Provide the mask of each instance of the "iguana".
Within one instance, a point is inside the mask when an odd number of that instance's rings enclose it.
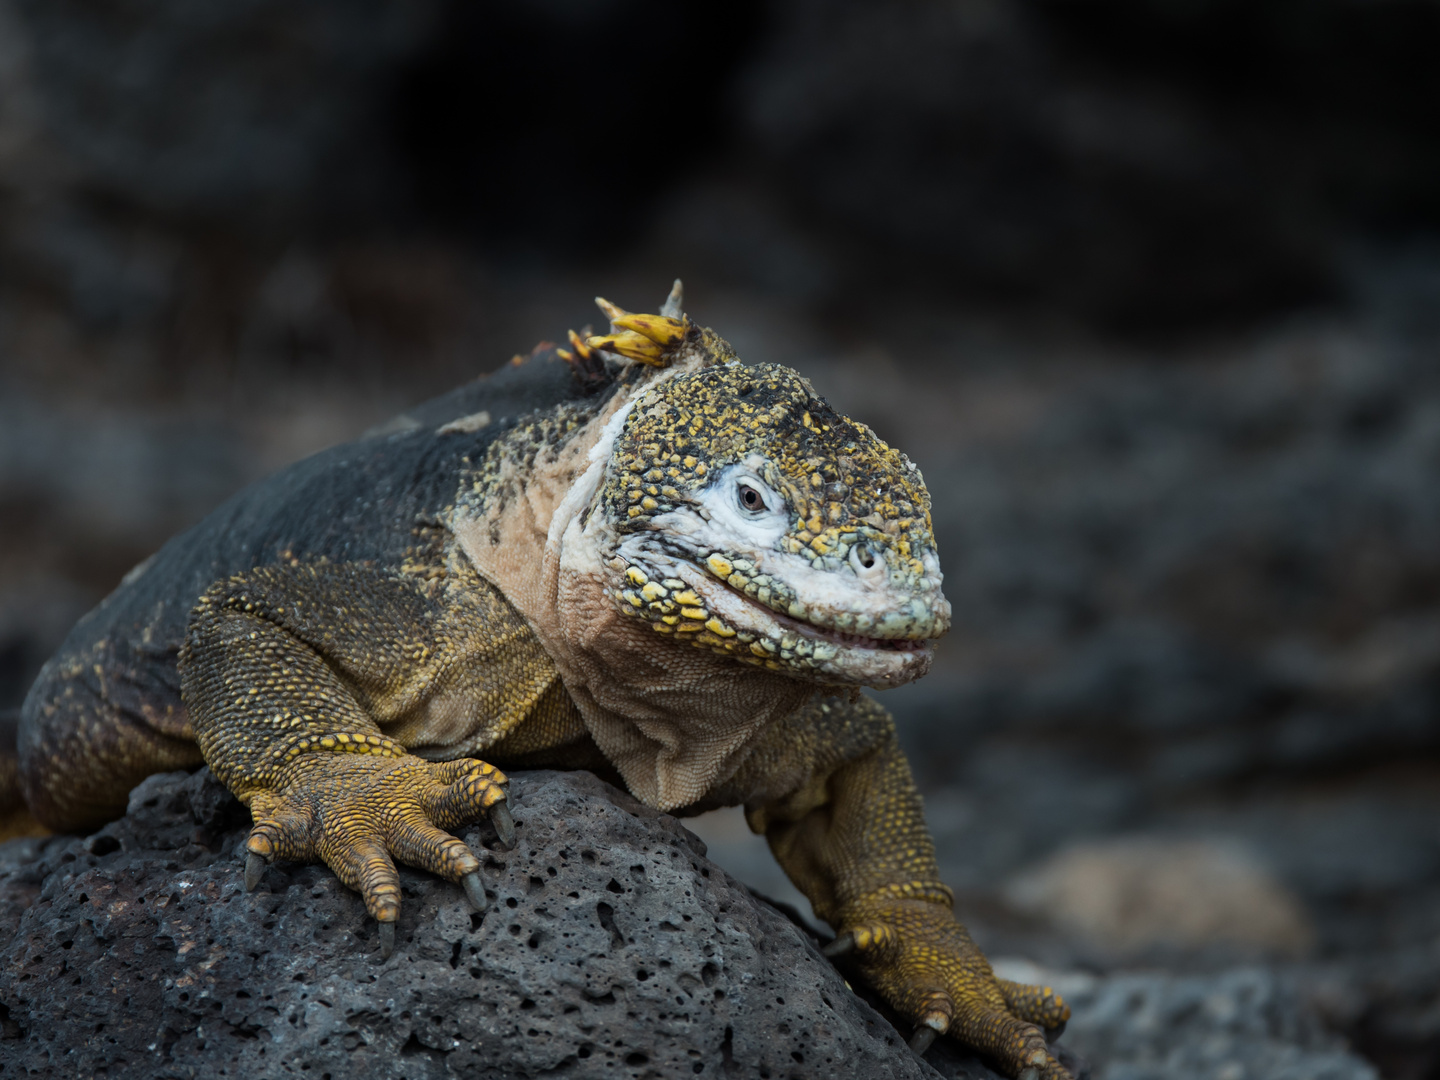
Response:
[[[679,281],[658,315],[632,314],[601,300],[611,332],[538,347],[527,359],[410,411],[382,429],[298,463],[241,493],[130,572],[113,594],[79,623],[40,674],[21,711],[18,779],[32,814],[52,830],[82,829],[123,814],[130,789],[150,773],[206,764],[252,812],[244,885],[253,889],[271,860],[323,861],[362,896],[389,956],[401,900],[396,859],[460,883],[477,909],[486,903],[476,856],[448,830],[488,815],[504,843],[514,842],[501,767],[589,768],[612,778],[650,806],[686,815],[742,803],[749,823],[838,936],[833,944],[916,1029],[911,1045],[923,1053],[937,1032],[948,1032],[1024,1080],[1067,1078],[1045,1040],[1070,1014],[1052,991],[999,980],[955,916],[890,715],[858,688],[896,686],[923,675],[949,619],[924,483],[917,467],[863,425],[838,414],[791,368],[741,363],[725,340],[683,315]]]

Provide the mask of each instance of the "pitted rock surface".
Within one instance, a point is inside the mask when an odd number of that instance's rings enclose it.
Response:
[[[322,866],[271,865],[255,893],[243,892],[240,854],[249,816],[207,772],[153,776],[134,791],[127,816],[90,837],[13,842],[0,851],[0,912],[6,942],[0,966],[0,1075],[375,1078],[564,1076],[571,1077],[919,1077],[937,1074],[908,1050],[893,1027],[849,989],[800,929],[704,858],[704,845],[671,817],[648,809],[588,773],[520,772],[510,785],[519,844],[507,852],[482,828],[462,834],[481,858],[490,906],[474,914],[457,885],[401,868],[404,901],[395,956],[381,962],[375,923],[367,919],[361,901]],[[994,1076],[974,1061],[948,1075]]]

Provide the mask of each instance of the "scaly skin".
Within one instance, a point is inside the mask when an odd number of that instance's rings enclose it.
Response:
[[[28,803],[51,827],[72,828],[120,811],[136,778],[200,755],[254,815],[245,881],[253,888],[271,859],[322,860],[363,897],[388,954],[400,905],[396,859],[463,883],[473,903],[484,904],[475,855],[447,831],[489,814],[503,840],[511,832],[500,766],[596,768],[654,805],[686,814],[738,802],[868,981],[919,1028],[915,1046],[946,1030],[1025,1080],[1066,1076],[1046,1047],[1044,1030],[1062,1027],[1069,1010],[1048,990],[999,981],[951,911],[915,788],[887,712],[857,692],[919,677],[949,622],[923,480],[914,466],[861,425],[835,413],[798,374],[779,366],[743,367],[723,340],[681,316],[676,293],[662,315],[632,315],[603,303],[613,332],[558,351],[574,372],[572,388],[528,415],[448,414],[334,451],[323,469],[281,474],[271,518],[264,491],[162,551],[157,566],[129,580],[44,672],[26,705],[19,748]]]

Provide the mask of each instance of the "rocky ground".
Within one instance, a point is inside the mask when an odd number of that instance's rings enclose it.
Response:
[[[480,828],[465,837],[484,858],[487,910],[474,912],[455,885],[403,870],[404,904],[397,953],[384,962],[360,901],[322,867],[273,865],[254,894],[243,892],[240,854],[247,824],[244,810],[204,771],[155,776],[135,790],[127,817],[86,838],[12,841],[0,848],[0,921],[8,941],[0,955],[0,1076],[50,1075],[443,1077],[588,1076],[899,1077],[997,1080],[984,1064],[944,1040],[922,1061],[904,1045],[904,1038],[819,955],[814,938],[705,857],[705,845],[673,818],[650,810],[588,774],[520,773],[511,787],[519,843],[507,852]],[[1376,1074],[1328,1033],[1290,977],[1255,969],[1192,977],[1053,975],[1011,962],[1009,975],[1056,980],[1078,1011],[1066,1044],[1104,1061],[1096,1077],[1264,1077],[1274,1080],[1367,1080]],[[1080,1078],[1090,1074],[1084,1059],[1068,1048],[1061,1054]]]

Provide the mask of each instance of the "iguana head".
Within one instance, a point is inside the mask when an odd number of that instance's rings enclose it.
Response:
[[[931,527],[929,496],[917,467],[864,426],[835,412],[796,371],[775,364],[744,366],[720,337],[678,315],[634,316],[604,304],[616,331],[587,343],[657,367],[656,373],[639,389],[614,441],[593,513],[603,514],[613,598],[626,615],[648,622],[657,634],[784,673],[828,684],[894,686],[922,675],[930,665],[933,641],[947,630],[950,616]]]

